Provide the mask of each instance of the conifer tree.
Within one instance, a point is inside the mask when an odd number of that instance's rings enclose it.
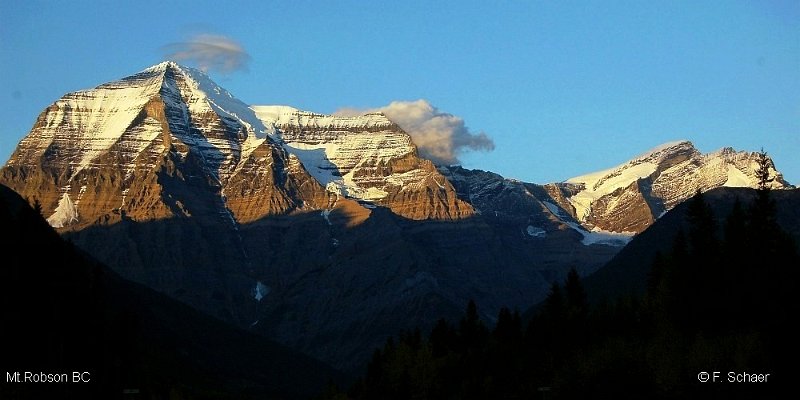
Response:
[[[774,181],[774,178],[770,176],[770,168],[773,166],[768,155],[766,151],[762,148],[756,155],[756,160],[758,167],[756,171],[756,177],[758,181],[758,189],[762,191],[769,189],[769,184]]]
[[[574,267],[569,271],[564,288],[566,295],[567,306],[571,313],[583,316],[588,312],[588,301],[586,292],[582,284],[579,276]]]
[[[33,208],[36,213],[40,215],[44,215],[41,213],[43,212],[41,204],[38,199],[34,199],[34,201]]]
[[[429,339],[429,344],[431,348],[432,356],[435,358],[440,358],[446,356],[453,348],[457,339],[455,331],[445,319],[441,318],[437,322],[431,332]]]

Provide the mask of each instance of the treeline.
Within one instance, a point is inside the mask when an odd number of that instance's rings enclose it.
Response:
[[[518,313],[503,308],[491,330],[480,318],[476,305],[470,301],[463,319],[455,325],[442,319],[425,338],[419,331],[401,334],[375,353],[364,377],[345,393],[333,387],[322,398],[335,399],[511,399],[596,398],[701,398],[721,396],[728,398],[762,398],[776,395],[788,386],[796,359],[797,337],[794,321],[798,317],[797,270],[800,264],[794,242],[776,225],[774,205],[764,185],[747,209],[738,203],[720,227],[702,194],[698,193],[687,207],[687,228],[676,235],[671,251],[657,256],[653,264],[645,294],[626,296],[591,307],[578,275],[572,270],[563,285],[554,284],[550,294],[533,318],[526,325]],[[729,383],[728,372],[771,374],[763,383]],[[717,382],[699,382],[698,373],[720,371]]]

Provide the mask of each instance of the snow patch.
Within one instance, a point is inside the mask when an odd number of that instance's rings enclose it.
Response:
[[[331,213],[331,209],[326,209],[321,211],[321,215],[329,226],[333,224],[331,222],[329,218],[329,217]]]
[[[532,226],[533,225],[528,225],[526,229],[526,232],[529,236],[534,237],[542,238],[546,236],[546,231],[540,228]]]
[[[570,222],[564,221],[569,227],[583,235],[582,244],[587,246],[597,244],[618,247],[622,247],[628,244],[636,234],[632,232],[624,232],[620,233],[616,232],[604,231],[596,228],[591,231],[588,231],[578,224],[573,222]]]
[[[727,164],[727,179],[723,186],[728,187],[749,187],[753,186],[752,178],[750,178],[732,164]]]
[[[585,245],[599,244],[617,247],[622,247],[628,244],[636,233],[629,232],[620,232],[622,233],[599,230],[587,231],[584,230],[580,232],[584,237],[581,243]]]
[[[551,213],[556,216],[560,218],[564,217],[563,216],[562,211],[560,207],[552,203],[545,201],[542,202]]]
[[[255,300],[260,302],[270,291],[270,288],[262,283],[261,281],[257,281],[255,288],[253,290],[253,296]]]
[[[327,187],[332,183],[338,187],[345,186],[337,166],[330,161],[327,155],[335,153],[338,147],[335,143],[327,143],[311,144],[300,142],[292,142],[290,143],[284,143],[284,148],[290,153],[295,155],[300,161],[309,173],[323,186]]]
[[[71,199],[67,191],[65,191],[62,196],[57,207],[52,215],[46,220],[53,228],[61,228],[67,225],[78,221],[79,217],[77,208],[75,204]]]

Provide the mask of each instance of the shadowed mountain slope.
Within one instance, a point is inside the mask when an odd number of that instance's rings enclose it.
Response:
[[[124,390],[138,393],[139,398],[295,398],[303,398],[319,392],[329,380],[342,381],[343,375],[319,362],[253,334],[244,332],[200,313],[187,306],[143,286],[123,280],[104,266],[92,260],[60,237],[22,198],[4,186],[0,186],[0,227],[4,238],[0,245],[2,257],[2,340],[5,344],[0,351],[0,361],[4,371],[59,373],[90,371],[91,383],[40,384],[4,382],[0,387],[0,398],[120,398]],[[40,250],[31,252],[22,250],[32,247]]]

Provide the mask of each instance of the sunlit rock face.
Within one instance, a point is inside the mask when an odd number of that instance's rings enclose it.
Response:
[[[265,125],[274,127],[275,134],[290,153],[296,155],[314,177],[332,193],[388,208],[398,215],[415,220],[433,219],[454,220],[465,218],[473,214],[472,207],[458,198],[450,182],[438,172],[430,161],[420,158],[410,136],[397,125],[378,112],[354,117],[347,117],[317,114],[283,106],[254,106],[253,109]]]

